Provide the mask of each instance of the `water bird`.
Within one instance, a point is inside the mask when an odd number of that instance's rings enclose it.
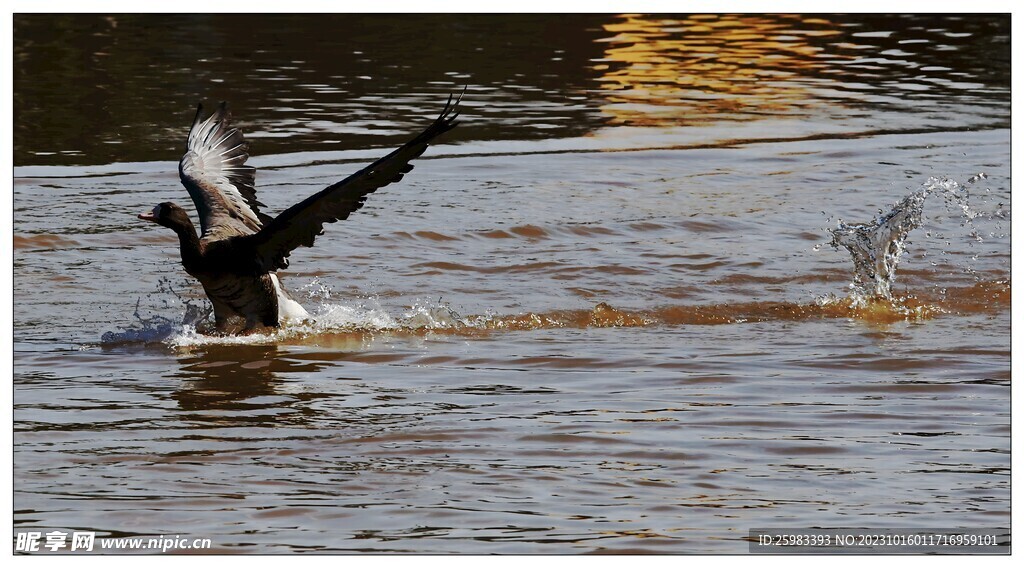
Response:
[[[185,271],[200,282],[213,307],[216,332],[227,334],[280,326],[283,321],[308,318],[306,311],[286,293],[275,271],[289,266],[288,257],[295,248],[313,246],[316,237],[323,234],[325,224],[343,220],[362,207],[368,195],[389,184],[399,181],[413,169],[412,160],[420,156],[435,139],[456,126],[461,95],[456,99],[450,95],[444,109],[427,128],[404,145],[359,171],[292,206],[273,218],[260,211],[265,205],[256,199],[255,167],[244,165],[249,157],[247,145],[240,130],[232,126],[227,104],[222,102],[214,112],[204,119],[199,105],[187,139],[186,151],[179,163],[179,176],[197,209],[202,233],[198,234],[187,212],[174,202],[163,202],[137,218],[172,229],[179,237],[181,261]]]

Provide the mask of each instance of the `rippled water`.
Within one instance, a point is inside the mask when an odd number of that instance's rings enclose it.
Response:
[[[745,552],[747,530],[758,527],[1003,527],[1010,522],[1010,345],[1009,18],[994,16],[361,16],[18,16],[15,20],[14,338],[15,530],[93,530],[102,535],[183,535],[209,538],[220,552],[363,551],[508,553],[643,552]],[[365,208],[295,254],[282,280],[317,318],[273,334],[227,339],[202,334],[205,300],[180,267],[174,235],[137,220],[135,214],[169,199],[191,207],[175,172],[195,102],[227,99],[251,144],[260,197],[271,214],[350,173],[421,127],[461,85],[468,85],[462,124],[423,156],[406,179],[373,195]],[[910,231],[890,290],[895,302],[853,302],[854,264],[845,250],[828,247],[833,228],[875,222],[933,178],[955,181],[963,191],[923,200],[920,226]]]

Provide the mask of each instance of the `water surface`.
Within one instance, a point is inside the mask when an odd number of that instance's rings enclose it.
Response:
[[[30,16],[15,17],[14,280],[15,530],[93,530],[99,535],[183,535],[209,538],[220,552],[745,553],[747,530],[757,527],[999,527],[1009,525],[1010,278],[1009,17],[875,16]],[[365,208],[292,257],[283,281],[318,319],[279,334],[213,339],[182,323],[204,312],[201,290],[181,270],[174,235],[134,216],[167,199],[192,207],[175,171],[196,102],[228,100],[250,143],[260,197],[272,214],[348,174],[417,131],[464,85],[463,123],[424,155],[407,178],[374,194]],[[891,291],[902,310],[850,310],[851,257],[827,245],[838,222],[867,223],[934,177],[962,182],[986,173],[953,201],[937,193],[924,202],[922,225],[910,233]]]

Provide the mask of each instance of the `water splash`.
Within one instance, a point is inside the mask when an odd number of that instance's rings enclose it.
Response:
[[[327,284],[321,281],[319,277],[314,277],[309,283],[300,287],[300,291],[304,293],[307,299],[320,302],[326,301],[331,299],[332,291],[331,287]]]
[[[148,344],[165,342],[183,330],[203,328],[212,316],[212,305],[202,299],[186,297],[178,293],[170,279],[165,277],[159,280],[156,291],[147,295],[147,300],[156,298],[159,305],[157,309],[164,312],[176,309],[180,317],[176,319],[157,314],[143,315],[142,298],[138,298],[133,315],[135,321],[122,330],[105,332],[101,337],[101,344],[116,344],[135,343]]]
[[[964,185],[950,179],[931,177],[918,189],[901,200],[887,212],[882,212],[872,221],[861,224],[848,224],[840,220],[837,228],[831,230],[833,248],[844,247],[851,253],[855,269],[851,298],[855,305],[862,306],[873,300],[893,301],[892,288],[899,262],[906,249],[908,235],[914,229],[920,227],[923,221],[923,207],[928,196],[937,192],[944,196],[947,208],[958,209],[965,220],[961,225],[968,226],[980,215],[970,207],[967,187],[987,177],[982,173],[970,178]],[[977,231],[972,229],[971,236],[980,241]]]
[[[312,311],[313,318],[258,333],[238,335],[221,335],[210,333],[208,323],[189,321],[176,322],[168,318],[136,316],[140,324],[128,330],[104,333],[102,345],[107,346],[156,343],[178,349],[218,345],[307,344],[341,346],[345,349],[361,349],[376,336],[440,334],[470,336],[500,332],[563,328],[573,329],[697,325],[720,325],[838,318],[856,320],[869,324],[885,324],[926,319],[948,313],[986,313],[1009,306],[1010,286],[1008,280],[983,281],[969,287],[956,289],[949,295],[923,290],[898,302],[869,299],[857,306],[847,298],[832,296],[821,297],[811,304],[771,301],[757,301],[725,304],[677,305],[646,309],[616,308],[603,301],[590,308],[499,315],[492,313],[481,315],[463,316],[441,300],[416,303],[396,316],[392,315],[371,297],[353,305],[325,302]]]
[[[105,332],[101,338],[101,345],[110,346],[128,344],[161,344],[175,348],[185,348],[203,345],[247,345],[276,343],[333,334],[368,334],[384,332],[419,333],[435,330],[449,330],[487,325],[488,316],[464,318],[447,303],[439,299],[435,301],[419,301],[395,316],[384,308],[375,297],[367,297],[352,303],[344,303],[332,300],[329,287],[316,279],[299,289],[298,294],[304,292],[313,307],[309,311],[311,317],[301,322],[290,322],[278,328],[240,335],[221,335],[213,331],[212,308],[206,300],[187,298],[178,293],[168,281],[161,280],[156,293],[148,295],[161,297],[161,311],[177,308],[179,318],[156,315],[143,315],[140,298],[133,316],[136,321],[122,330]]]
[[[853,259],[855,269],[853,286],[855,300],[872,297],[892,299],[891,288],[900,259],[905,250],[907,236],[911,230],[921,225],[923,206],[929,191],[923,188],[905,197],[890,211],[865,224],[848,224],[841,221],[836,229],[831,229],[833,248],[841,246],[849,251]]]

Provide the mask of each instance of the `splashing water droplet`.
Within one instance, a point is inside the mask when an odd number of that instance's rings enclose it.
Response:
[[[329,286],[321,281],[318,277],[314,277],[314,279],[307,284],[302,286],[300,290],[304,291],[308,299],[323,302],[331,299],[332,291]]]

